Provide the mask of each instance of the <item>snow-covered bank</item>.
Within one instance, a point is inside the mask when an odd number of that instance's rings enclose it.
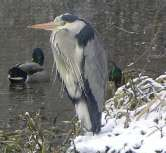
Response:
[[[154,80],[148,77],[142,77],[134,79],[134,80],[118,89],[113,98],[109,99],[106,103],[106,109],[103,113],[103,120],[102,118],[103,127],[100,134],[93,136],[90,132],[83,135],[77,136],[74,141],[75,147],[75,152],[76,150],[80,153],[166,153],[166,75],[163,75]],[[72,144],[68,151],[68,152],[72,152],[74,146]]]

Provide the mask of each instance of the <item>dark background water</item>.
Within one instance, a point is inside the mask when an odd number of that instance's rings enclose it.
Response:
[[[4,0],[0,0],[0,128],[15,128],[15,122],[18,114],[28,111],[33,112],[40,110],[46,117],[47,123],[52,124],[53,120],[60,113],[59,120],[69,120],[74,113],[73,107],[67,97],[60,98],[60,84],[57,80],[54,84],[52,83],[30,84],[23,90],[16,90],[10,89],[7,74],[9,67],[17,63],[22,63],[26,61],[30,61],[33,48],[38,47],[43,49],[46,57],[45,66],[51,74],[53,59],[50,47],[49,40],[50,32],[37,30],[28,29],[27,26],[37,23],[47,22],[53,20],[55,16],[67,12],[77,15],[89,21],[98,33],[108,54],[108,61],[114,60],[123,69],[127,68],[129,64],[133,62],[136,63],[131,68],[137,69],[154,77],[166,71],[165,67],[166,63],[166,33],[165,29],[166,5],[166,1],[162,0],[83,0]]]

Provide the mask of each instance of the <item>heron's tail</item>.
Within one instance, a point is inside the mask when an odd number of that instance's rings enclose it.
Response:
[[[83,93],[83,96],[86,102],[90,118],[92,126],[91,131],[94,133],[99,133],[101,129],[101,117],[102,111],[101,113],[102,108],[98,108],[100,107],[99,104],[100,103],[102,102],[98,102],[95,96],[94,97],[94,93],[92,93],[91,86],[90,88],[89,81],[86,79],[84,79],[84,89],[85,89]]]
[[[92,128],[91,126],[91,131],[94,133],[99,133],[101,129],[101,112],[99,112],[98,108],[97,103],[93,103],[95,102],[90,100],[92,99],[88,99],[87,101],[86,99],[88,109],[91,122]]]
[[[92,131],[94,133],[99,133],[101,126],[101,112],[98,112],[95,105],[91,103],[86,101],[83,99],[82,99],[77,103],[75,104],[76,112],[78,116],[79,120],[81,120],[81,123],[82,127],[88,131]]]
[[[82,94],[82,97],[78,101],[76,105],[76,109],[78,116],[82,123],[82,124],[88,131],[92,131],[94,133],[99,133],[101,128],[101,112],[99,111],[99,107],[94,95],[93,95],[89,86],[89,85],[88,81],[84,81],[85,89]]]

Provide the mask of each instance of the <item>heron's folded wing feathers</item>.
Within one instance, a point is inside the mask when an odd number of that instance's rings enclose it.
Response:
[[[104,102],[106,79],[107,81],[107,62],[104,49],[102,47],[98,41],[96,37],[88,42],[86,46],[84,48],[79,46],[76,38],[70,34],[67,30],[62,30],[57,33],[57,34],[52,36],[51,40],[52,44],[52,47],[57,49],[53,49],[54,58],[59,61],[61,57],[62,58],[66,69],[74,74],[75,78],[75,82],[79,84],[80,89],[85,92],[85,96],[86,94],[86,89],[85,84],[86,86],[87,80],[90,89],[95,98],[98,103],[99,108],[102,109],[102,102]]]
[[[89,42],[88,43],[84,50],[85,61],[84,68],[84,75],[85,79],[87,79],[89,84],[89,88],[90,88],[92,93],[98,104],[98,108],[102,109],[102,105],[105,99],[106,82],[107,78],[107,63],[105,51],[101,45],[100,46],[99,40],[95,37],[94,39]],[[101,111],[103,110],[98,110]]]

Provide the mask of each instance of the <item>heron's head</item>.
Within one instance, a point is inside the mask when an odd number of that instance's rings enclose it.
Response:
[[[44,63],[44,54],[41,48],[36,48],[33,50],[32,57],[32,61],[39,64],[39,65],[43,65]]]
[[[57,32],[63,29],[70,31],[75,37],[78,41],[78,44],[81,46],[85,47],[88,42],[89,41],[93,39],[94,39],[94,31],[90,24],[85,21],[86,20],[81,19],[78,17],[68,13],[66,13],[56,17],[53,22],[38,24],[30,26],[28,26],[29,28],[40,29],[48,30],[53,32],[53,35]]]
[[[60,30],[61,29],[67,28],[68,26],[73,25],[73,23],[77,22],[75,21],[81,21],[82,23],[81,19],[78,18],[78,17],[68,13],[64,13],[66,14],[63,14],[59,16],[57,16],[54,20],[54,21],[46,23],[31,25],[33,26],[27,26],[30,28],[38,29],[42,29],[51,31],[55,31],[55,32]]]

